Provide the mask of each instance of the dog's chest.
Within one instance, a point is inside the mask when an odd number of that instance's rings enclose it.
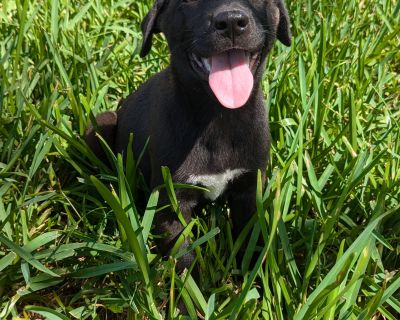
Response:
[[[183,151],[180,156],[183,160],[174,175],[175,180],[181,182],[204,187],[209,190],[203,193],[206,199],[213,201],[220,197],[236,179],[246,173],[262,168],[267,154],[264,149],[263,143],[267,144],[265,141],[263,132],[257,130],[254,124],[257,120],[247,115],[236,115],[236,118],[229,114],[224,117],[214,119],[206,126],[202,130],[192,131],[199,134],[193,135],[183,135],[186,147],[181,149]]]
[[[240,176],[248,170],[242,169],[229,169],[224,172],[215,174],[207,174],[199,175],[191,174],[186,182],[190,184],[202,186],[209,190],[204,192],[204,197],[209,200],[213,201],[223,194],[227,187],[229,183]]]

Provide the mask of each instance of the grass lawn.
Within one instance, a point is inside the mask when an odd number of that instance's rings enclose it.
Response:
[[[183,298],[192,319],[274,319],[283,320],[400,319],[400,0],[319,0],[286,0],[292,20],[293,42],[291,49],[276,43],[270,56],[263,84],[271,124],[272,146],[266,186],[258,186],[256,216],[246,229],[251,235],[244,261],[238,266],[235,256],[245,235],[233,243],[228,208],[222,204],[210,204],[188,226],[184,232],[194,238],[189,250],[195,250],[202,277],[197,284],[188,272],[178,276],[174,271],[175,259],[183,253],[176,249],[169,260],[162,260],[156,253],[150,226],[156,211],[159,190],[148,190],[144,206],[135,205],[137,192],[142,185],[133,160],[123,163],[120,156],[114,159],[114,170],[107,169],[89,151],[82,138],[88,122],[98,112],[117,108],[119,102],[149,77],[167,65],[169,57],[163,37],[157,37],[151,54],[144,59],[139,58],[141,39],[139,23],[151,5],[149,0],[74,1],[70,0],[1,0],[0,5],[0,319],[179,319],[175,308],[178,298]],[[173,186],[167,168],[163,168],[172,208],[177,208]],[[249,268],[249,255],[260,256],[254,269]],[[255,240],[261,233],[265,246],[258,247]]]

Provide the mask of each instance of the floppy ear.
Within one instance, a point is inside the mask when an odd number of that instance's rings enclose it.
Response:
[[[288,46],[292,45],[291,44],[291,38],[290,23],[290,19],[287,10],[283,1],[284,0],[277,0],[277,4],[279,11],[279,22],[277,32],[277,39],[285,45]]]
[[[141,26],[143,37],[143,41],[141,50],[140,55],[142,57],[146,56],[150,51],[152,43],[152,38],[153,34],[161,32],[158,25],[157,21],[162,8],[168,0],[156,0],[152,8],[143,20]]]

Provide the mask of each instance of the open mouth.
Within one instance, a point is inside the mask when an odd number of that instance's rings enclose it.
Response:
[[[189,54],[189,59],[193,68],[198,72],[200,72],[207,76],[210,74],[212,65],[212,57],[207,58],[203,57],[201,57],[193,53]],[[260,52],[251,53],[247,51],[244,50],[239,50],[242,51],[243,51],[247,60],[250,70],[254,73],[257,68],[259,60],[260,54]],[[238,50],[240,49],[233,49],[226,51],[223,53],[227,53],[235,51],[240,51]]]
[[[190,61],[193,69],[201,75],[208,77],[209,86],[221,105],[227,108],[234,109],[244,106],[249,99],[253,90],[254,82],[254,74],[259,64],[260,57],[260,53],[252,53],[239,49],[232,49],[213,55],[210,58],[200,57],[193,53],[190,54]]]

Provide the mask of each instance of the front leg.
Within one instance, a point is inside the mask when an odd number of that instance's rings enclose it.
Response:
[[[183,226],[176,213],[169,209],[166,209],[156,215],[154,221],[154,234],[160,237],[157,241],[157,248],[164,257],[169,256],[171,250],[182,233],[185,227]],[[186,223],[190,222],[194,208],[197,206],[198,200],[198,192],[191,190],[180,189],[176,190],[176,194],[180,210]],[[189,269],[193,263],[196,257],[195,252],[191,251],[178,259],[175,268],[179,275],[185,269]],[[185,304],[181,298],[177,303],[177,307],[182,315],[187,315],[188,313]],[[161,206],[167,205],[169,201],[168,197],[165,190],[161,193],[159,202]],[[179,248],[184,250],[190,243],[187,237]],[[191,274],[197,279],[198,274],[196,269]]]
[[[233,234],[234,240],[236,240],[245,227],[256,213],[256,200],[257,178],[257,172],[248,172],[232,182],[228,192],[228,199],[229,205],[233,226]],[[246,237],[247,241],[244,242],[238,253],[237,259],[241,265],[248,242],[250,238],[251,232]],[[265,180],[264,174],[262,178],[263,184]],[[252,262],[253,265],[253,261],[257,257],[253,257]]]
[[[184,229],[184,227],[180,221],[176,213],[166,208],[165,210],[156,215],[154,221],[154,234],[160,236],[160,238],[157,242],[157,247],[163,256],[168,256],[170,252]],[[182,189],[175,192],[178,200],[180,210],[186,223],[190,222],[192,216],[192,212],[198,203],[196,192]],[[177,260],[176,269],[180,274],[185,268],[190,268],[195,258],[195,253],[192,251]],[[169,203],[168,197],[164,191],[160,198],[160,205],[162,206]],[[189,240],[187,237],[179,249],[183,249],[189,245]]]

